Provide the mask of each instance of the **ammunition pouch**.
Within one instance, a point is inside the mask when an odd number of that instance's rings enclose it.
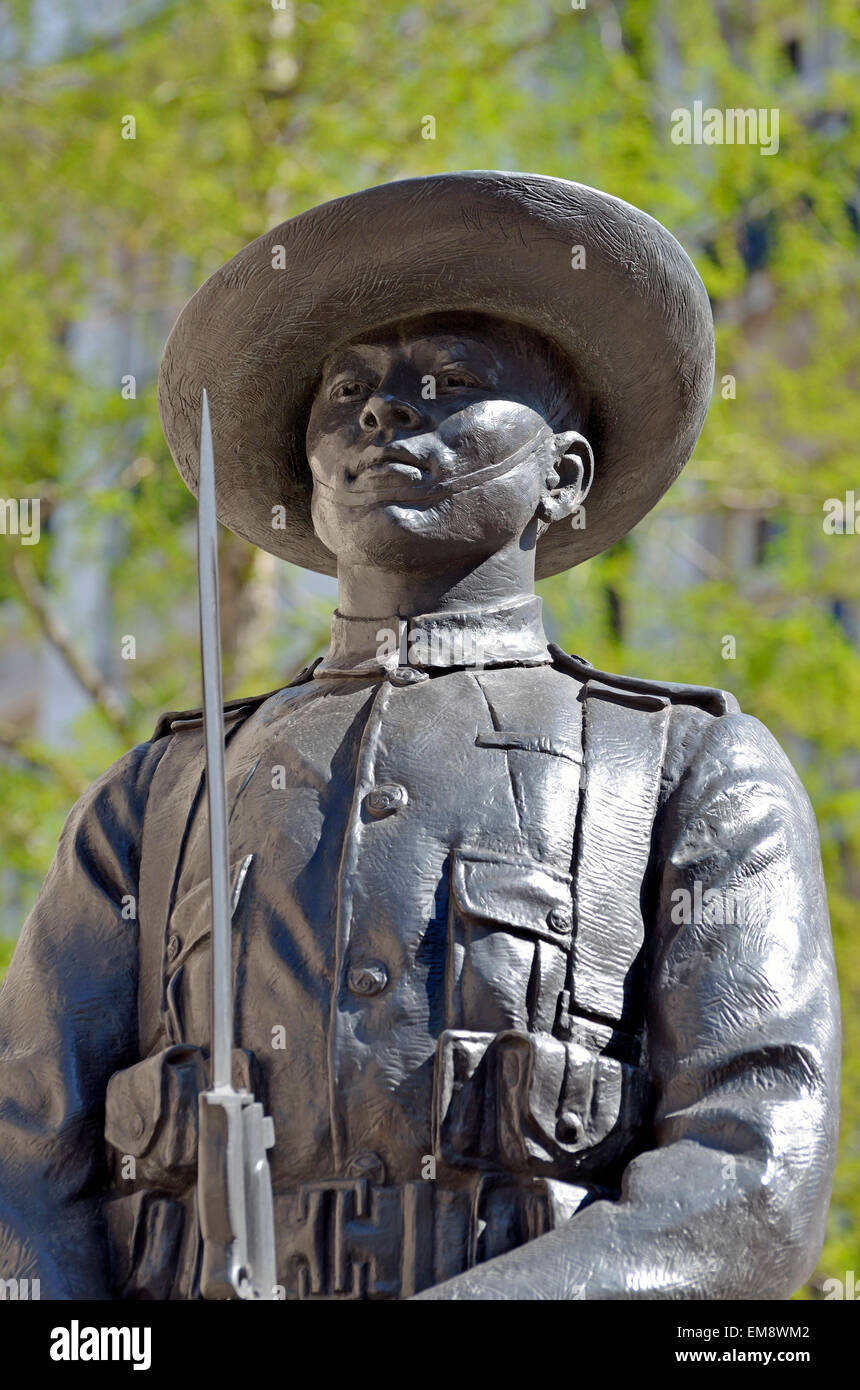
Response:
[[[439,1037],[434,1074],[433,1143],[437,1161],[451,1168],[502,1169],[514,1175],[576,1180],[600,1173],[601,1180],[629,1159],[646,1119],[651,1085],[643,1069],[554,1036],[509,1030],[495,1034],[448,1030]]]
[[[143,1189],[124,1196],[112,1197],[105,1203],[104,1212],[108,1232],[112,1287],[117,1298],[131,1300],[164,1301],[177,1296],[175,1286],[177,1267],[182,1264],[181,1255],[184,1239],[196,1244],[196,1234],[185,1220],[185,1204],[180,1200],[152,1190]]]
[[[105,1112],[105,1135],[116,1184],[120,1190],[127,1184],[182,1194],[196,1182],[198,1129],[198,1095],[209,1086],[208,1054],[198,1047],[182,1044],[170,1047],[113,1076],[107,1086]],[[233,1049],[233,1081],[237,1088],[253,1089],[259,1097],[260,1082],[252,1053]]]
[[[287,1300],[370,1300],[406,1298],[541,1235],[566,1221],[594,1199],[618,1195],[595,1185],[516,1177],[500,1172],[466,1173],[457,1187],[430,1179],[383,1187],[363,1178],[310,1182],[274,1194],[280,1295]],[[194,1192],[180,1199],[147,1189],[110,1199],[105,1205],[115,1297],[134,1300],[198,1299],[199,1295],[200,1236]]]
[[[208,1052],[185,1044],[172,1046],[112,1076],[106,1090],[105,1137],[115,1193],[103,1205],[108,1232],[113,1285],[118,1298],[152,1300],[195,1298],[199,1239],[196,1205],[198,1146],[198,1095],[210,1085]],[[260,1095],[260,1079],[252,1053],[233,1049],[233,1083],[238,1088],[252,1088]]]

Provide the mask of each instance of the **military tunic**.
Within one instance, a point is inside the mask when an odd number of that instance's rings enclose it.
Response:
[[[838,1076],[833,964],[814,818],[792,768],[761,724],[739,713],[730,696],[606,677],[546,646],[536,598],[490,611],[365,622],[335,616],[330,653],[295,685],[229,710],[226,762],[232,882],[237,1081],[252,1084],[276,1123],[272,1164],[280,1289],[286,1298],[507,1297],[682,1297],[692,1284],[706,1296],[784,1297],[804,1278],[820,1247],[831,1176]],[[197,1092],[209,1082],[209,867],[200,718],[172,717],[92,786],[69,817],[54,865],[24,931],[0,999],[0,1262],[3,1273],[41,1277],[43,1297],[197,1297],[200,1253],[195,1190]],[[393,623],[398,649],[380,657],[380,636]],[[473,637],[481,664],[462,660]]]

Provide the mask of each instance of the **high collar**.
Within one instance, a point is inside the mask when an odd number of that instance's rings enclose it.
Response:
[[[503,605],[458,611],[445,611],[408,617],[352,618],[335,611],[331,624],[332,639],[328,653],[314,670],[315,678],[383,675],[405,667],[428,671],[465,667],[542,664],[552,661],[542,623],[540,598],[531,594]]]

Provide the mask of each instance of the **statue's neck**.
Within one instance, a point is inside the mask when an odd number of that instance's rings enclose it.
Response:
[[[440,556],[438,564],[431,569],[381,569],[376,566],[338,563],[338,610],[347,617],[366,618],[398,614],[403,616],[496,606],[517,600],[534,592],[534,549],[515,540],[491,555],[453,563]]]

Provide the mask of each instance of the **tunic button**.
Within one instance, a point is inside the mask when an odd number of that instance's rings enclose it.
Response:
[[[368,793],[366,800],[367,811],[373,816],[379,818],[390,814],[396,811],[406,804],[408,800],[408,793],[402,785],[396,784],[381,784]]]
[[[167,946],[167,958],[170,962],[174,961],[179,953],[181,944],[179,936],[173,934],[169,939]]]
[[[555,907],[549,913],[547,919],[548,924],[551,930],[559,934],[568,934],[572,929],[572,914],[564,909],[559,907]]]
[[[429,678],[427,673],[412,667],[399,667],[388,673],[388,679],[392,684],[404,686],[421,682]]]
[[[384,965],[377,961],[372,961],[350,968],[348,975],[348,984],[351,991],[356,994],[368,997],[378,995],[385,989],[388,982],[388,973]]]

